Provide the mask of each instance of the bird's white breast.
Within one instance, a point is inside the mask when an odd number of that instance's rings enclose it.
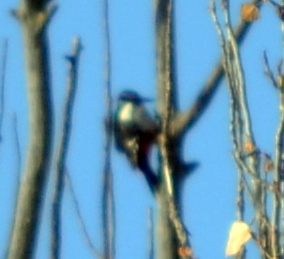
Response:
[[[119,120],[122,121],[130,121],[134,118],[132,118],[133,114],[133,104],[129,103],[126,104],[122,106],[124,107],[121,107],[121,110],[119,114]]]

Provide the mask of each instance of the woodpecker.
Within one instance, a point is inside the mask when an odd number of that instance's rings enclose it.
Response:
[[[155,143],[158,131],[158,126],[155,120],[149,113],[144,105],[145,102],[151,101],[151,99],[145,98],[139,95],[136,91],[130,90],[125,90],[119,95],[117,107],[114,119],[114,134],[116,147],[118,150],[126,155],[130,163],[134,168],[138,168],[144,175],[151,190],[153,192],[157,183],[157,177],[151,168],[149,161],[149,155],[151,146]]]

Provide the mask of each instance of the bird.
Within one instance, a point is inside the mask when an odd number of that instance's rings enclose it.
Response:
[[[144,104],[147,102],[151,101],[151,99],[143,97],[133,90],[123,90],[118,97],[118,101],[114,117],[114,137],[117,150],[125,154],[133,168],[138,168],[143,173],[152,192],[154,192],[158,182],[157,177],[150,165],[149,159],[150,150],[156,141],[158,132],[158,126],[153,116],[149,113]]]

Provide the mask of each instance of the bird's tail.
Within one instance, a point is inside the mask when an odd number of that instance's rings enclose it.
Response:
[[[143,155],[141,156],[137,156],[139,157],[138,162],[138,166],[139,168],[143,173],[149,186],[152,193],[155,193],[156,188],[158,184],[158,178],[157,176],[149,165],[147,156]]]

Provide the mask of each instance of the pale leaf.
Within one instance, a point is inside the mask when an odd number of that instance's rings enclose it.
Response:
[[[235,221],[232,225],[230,230],[228,244],[227,242],[226,252],[226,256],[232,256],[238,254],[241,250],[244,244],[250,240],[251,236],[251,232],[249,227],[245,222],[241,221]]]
[[[246,21],[247,22],[252,22],[258,19],[259,19],[259,10],[257,6],[257,5],[249,3],[244,3],[241,7],[241,14],[242,20]]]

